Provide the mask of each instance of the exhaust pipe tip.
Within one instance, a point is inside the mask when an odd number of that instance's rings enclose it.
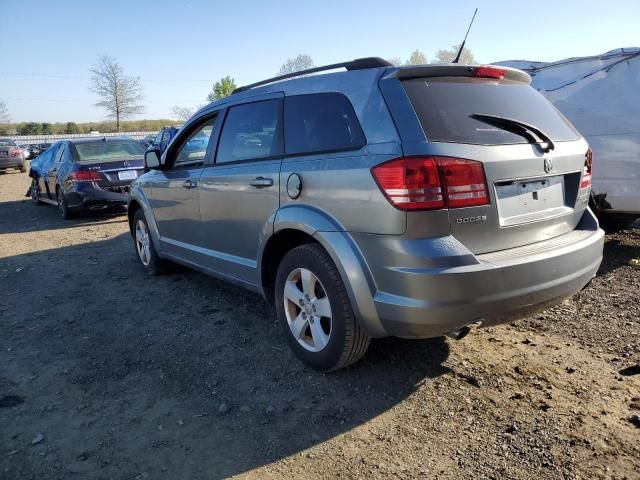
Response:
[[[461,328],[448,333],[445,335],[448,337],[455,340],[460,340],[467,336],[471,330],[470,326],[465,326]]]
[[[452,339],[457,340],[461,340],[468,335],[473,327],[480,327],[485,319],[479,318],[460,328],[456,330],[450,332],[445,335]]]

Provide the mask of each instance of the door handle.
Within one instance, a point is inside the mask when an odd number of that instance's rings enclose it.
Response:
[[[191,180],[188,180],[183,183],[183,188],[190,189],[196,188],[198,183]]]
[[[250,182],[250,185],[255,187],[257,188],[261,188],[273,186],[273,179],[270,178],[258,177],[256,178]]]

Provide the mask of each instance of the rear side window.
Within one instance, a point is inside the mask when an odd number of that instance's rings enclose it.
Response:
[[[216,162],[221,163],[276,158],[282,156],[281,126],[279,125],[280,109],[280,100],[269,100],[233,106],[229,109],[222,130],[218,147]]]
[[[418,116],[420,122],[429,141],[492,145],[529,143],[528,139],[518,134],[500,128],[471,117],[472,114],[480,114],[502,116],[523,122],[538,128],[554,141],[569,141],[578,139],[579,135],[552,104],[530,86],[519,82],[505,81],[500,82],[464,77],[443,77],[437,78],[404,80],[402,83]]]
[[[365,145],[366,141],[352,105],[344,95],[336,93],[321,93],[286,97],[284,107],[284,125],[286,154],[295,155],[335,151],[359,149]]]

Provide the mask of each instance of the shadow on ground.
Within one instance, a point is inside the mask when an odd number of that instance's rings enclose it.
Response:
[[[24,233],[83,227],[93,225],[126,222],[126,212],[88,212],[80,214],[77,218],[66,220],[62,219],[56,206],[47,204],[35,206],[29,198],[24,200],[18,201],[0,202],[0,233]]]
[[[0,469],[10,478],[26,478],[46,474],[66,478],[75,472],[85,478],[133,478],[144,473],[153,478],[217,478],[241,473],[286,457],[365,424],[410,396],[422,382],[447,373],[448,344],[442,339],[411,341],[392,339],[374,341],[367,356],[353,368],[327,376],[307,369],[291,354],[280,332],[272,309],[257,295],[182,268],[161,277],[150,277],[137,265],[129,234],[122,233],[108,240],[0,258],[0,269],[11,287],[2,291],[0,352],[0,397],[7,399],[0,411]],[[43,206],[35,223],[52,229],[68,227],[70,223],[56,217],[56,209]],[[34,231],[9,218],[6,225],[15,225],[13,231]],[[20,212],[5,203],[0,208],[15,218]],[[45,439],[35,447],[30,443],[39,433]],[[77,225],[86,225],[87,219],[79,219]]]

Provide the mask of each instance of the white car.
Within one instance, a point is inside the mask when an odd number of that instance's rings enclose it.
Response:
[[[571,58],[551,63],[523,61],[510,61],[497,63],[526,70],[533,78],[532,85],[550,100],[572,123],[588,141],[593,151],[594,170],[592,188],[592,207],[604,223],[628,224],[640,217],[640,94],[640,48],[627,48],[614,50],[598,56]]]
[[[21,145],[20,147],[23,153],[24,159],[27,160],[31,158],[31,152],[28,147],[28,145]]]

